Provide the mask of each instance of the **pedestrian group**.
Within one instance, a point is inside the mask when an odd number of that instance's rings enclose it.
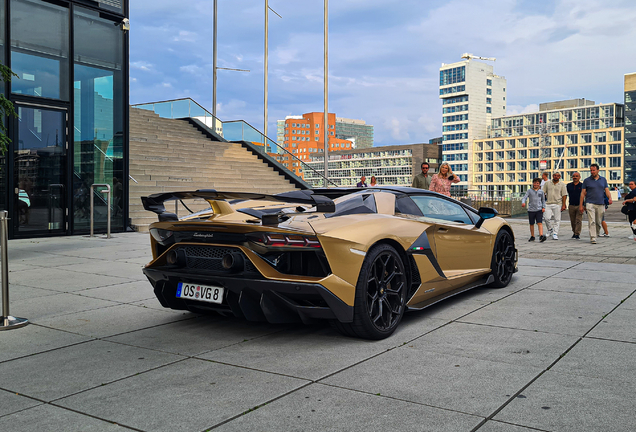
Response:
[[[561,179],[560,171],[552,173],[552,180],[549,180],[549,172],[542,173],[542,178],[533,178],[532,188],[528,189],[522,200],[522,207],[527,207],[530,230],[530,241],[535,241],[534,225],[538,226],[539,241],[543,242],[549,237],[557,241],[559,237],[562,211],[568,210],[572,232],[572,239],[580,240],[583,213],[587,213],[591,244],[597,244],[597,237],[610,237],[604,214],[606,209],[612,204],[612,200],[607,180],[599,174],[599,165],[595,163],[590,166],[590,176],[582,182],[580,172],[572,173],[572,182],[566,185]],[[439,167],[439,172],[431,176],[428,175],[430,165],[424,161],[421,165],[421,172],[413,178],[412,187],[431,190],[450,197],[451,184],[460,182],[458,176],[454,175],[448,163],[444,161]],[[627,215],[633,234],[628,238],[636,240],[636,181],[631,180],[628,184],[630,191],[624,198],[622,212]],[[362,176],[356,187],[367,187],[366,177]],[[376,178],[372,175],[371,186],[377,186]],[[544,234],[543,223],[544,219],[548,235]],[[618,198],[622,198],[619,191]]]

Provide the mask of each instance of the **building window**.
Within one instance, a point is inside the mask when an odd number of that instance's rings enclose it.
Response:
[[[39,1],[25,0],[12,0],[10,4],[11,10],[11,68],[18,75],[19,79],[13,79],[11,87],[13,93],[69,101],[68,79],[69,73],[69,8]]]
[[[599,166],[600,167],[605,168],[606,166],[606,158],[602,157],[604,158],[595,158],[595,164],[596,162]],[[621,159],[619,158],[618,158],[619,160]]]
[[[619,157],[610,157],[610,167],[620,167],[621,165],[621,158]]]
[[[595,150],[595,154],[600,155],[605,155],[606,153],[606,145],[596,145],[594,146]]]
[[[459,86],[455,86],[442,89],[440,89],[440,95],[442,95],[454,93],[461,92],[465,91],[465,85],[461,85]]]
[[[74,146],[73,167],[76,177],[74,194],[80,192],[82,187],[89,187],[93,183],[106,183],[114,186],[123,176],[123,163],[124,109],[123,90],[125,80],[122,69],[124,34],[113,21],[102,18],[98,12],[75,5],[73,15],[74,37],[73,43],[74,51],[74,133]],[[76,228],[85,229],[90,225],[89,216],[74,211],[74,223]],[[124,228],[122,217],[113,218],[112,223],[120,228]]]
[[[486,107],[486,113],[492,113],[492,111],[491,107]]]
[[[492,81],[491,79],[487,79],[486,82],[487,86],[492,86]]]
[[[452,84],[465,81],[465,66],[457,67],[440,71],[440,86]]]
[[[463,102],[467,102],[469,99],[468,95],[464,95],[464,96],[455,97],[444,99],[442,100],[443,105],[452,104]]]
[[[582,156],[590,156],[592,153],[592,146],[582,146],[580,147],[581,151],[580,153],[581,155]]]
[[[609,132],[610,136],[610,141],[621,141],[621,137],[622,135],[620,130],[616,130],[618,131],[611,131]]]
[[[491,88],[487,88],[486,90],[486,94],[488,95],[492,95],[492,90]]]
[[[620,154],[621,152],[621,144],[610,144],[610,154]]]
[[[595,132],[594,134],[594,138],[595,142],[606,142],[606,132]]]
[[[486,104],[490,104],[492,103],[492,99],[490,98],[486,98]]]

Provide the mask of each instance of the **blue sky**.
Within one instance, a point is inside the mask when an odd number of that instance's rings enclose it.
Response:
[[[424,142],[441,135],[441,103],[438,96],[439,69],[441,64],[459,61],[465,52],[485,57],[496,57],[494,72],[507,78],[508,114],[538,110],[538,103],[571,98],[586,98],[600,103],[623,102],[623,74],[636,72],[636,6],[633,0],[554,0],[330,0],[329,5],[329,111],[340,117],[362,119],[374,126],[375,146]],[[132,104],[187,97],[192,98],[211,111],[212,99],[212,42],[213,0],[132,0],[130,6],[130,100]],[[276,139],[276,119],[323,109],[323,0],[269,0],[269,4],[283,19],[269,12],[269,136]],[[223,121],[241,119],[263,130],[264,0],[218,0],[218,67],[249,69],[250,73],[219,70],[217,81],[217,116]]]

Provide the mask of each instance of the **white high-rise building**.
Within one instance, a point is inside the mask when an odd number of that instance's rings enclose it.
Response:
[[[460,176],[461,182],[454,189],[458,186],[464,189],[472,189],[473,180],[472,165],[473,159],[472,140],[487,137],[487,130],[492,118],[506,116],[506,78],[494,74],[492,65],[473,60],[473,56],[465,54],[466,60],[450,64],[442,64],[440,71],[440,98],[442,102],[442,134],[443,160],[449,163],[454,173]]]

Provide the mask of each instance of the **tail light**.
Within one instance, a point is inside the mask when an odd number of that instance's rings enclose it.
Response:
[[[319,240],[316,236],[309,236],[293,234],[277,233],[252,233],[247,236],[249,240],[263,246],[277,248],[275,247],[288,248],[305,248],[320,249],[321,247]]]

